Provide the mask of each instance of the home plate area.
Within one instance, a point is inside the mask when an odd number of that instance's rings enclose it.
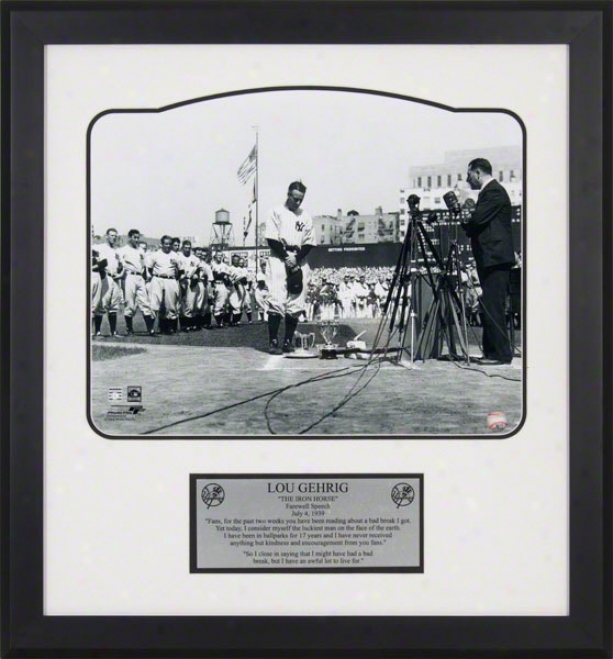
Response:
[[[378,345],[389,343],[390,353],[371,352],[381,321],[374,319],[352,319],[340,322],[333,342],[342,348],[359,335],[368,348],[360,354],[339,354],[337,358],[321,359],[319,349],[313,349],[314,359],[268,355],[268,331],[265,323],[150,337],[135,323],[136,335],[119,339],[103,336],[91,340],[90,399],[90,422],[96,432],[111,438],[228,438],[271,437],[348,438],[398,436],[501,439],[513,433],[522,422],[523,412],[522,358],[518,355],[510,366],[488,367],[440,359],[412,361],[408,348],[398,360],[399,339],[395,335],[390,342],[386,330]],[[298,332],[313,336],[317,345],[325,344],[320,323],[301,323]],[[479,328],[471,328],[470,353],[478,356]],[[127,394],[137,391],[141,400],[131,406]],[[487,423],[494,412],[499,423]],[[283,325],[278,335],[283,338]]]

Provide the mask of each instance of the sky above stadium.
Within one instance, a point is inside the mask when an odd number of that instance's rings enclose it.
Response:
[[[101,234],[112,225],[122,234],[135,227],[148,236],[172,235],[196,236],[200,244],[208,243],[216,211],[222,208],[229,211],[237,244],[242,244],[242,234],[253,192],[254,175],[243,185],[236,174],[258,140],[258,174],[259,222],[265,221],[269,209],[284,201],[288,183],[300,178],[308,188],[304,206],[312,215],[354,211],[371,215],[379,205],[386,212],[398,211],[399,189],[410,186],[409,167],[442,163],[446,151],[522,145],[522,133],[519,123],[509,114],[498,112],[453,112],[412,101],[365,93],[322,90],[279,90],[237,95],[197,102],[161,112],[112,112],[97,119],[91,134],[91,219],[96,233]],[[255,209],[247,243],[254,243]]]

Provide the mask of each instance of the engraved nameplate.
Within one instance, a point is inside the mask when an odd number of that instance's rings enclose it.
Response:
[[[423,474],[367,475],[254,475],[192,474],[190,478],[191,504],[191,572],[220,571],[312,571],[423,572]]]

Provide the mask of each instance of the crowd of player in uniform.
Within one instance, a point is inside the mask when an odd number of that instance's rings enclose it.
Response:
[[[221,252],[212,253],[208,247],[193,247],[191,241],[164,235],[158,247],[151,247],[142,241],[140,232],[134,228],[128,232],[128,244],[117,248],[118,234],[117,229],[111,228],[106,231],[105,242],[92,247],[91,298],[91,311],[93,319],[93,336],[101,336],[102,319],[107,315],[111,336],[118,337],[117,320],[119,312],[123,311],[127,336],[134,333],[133,320],[139,310],[145,320],[146,334],[153,336],[158,333],[168,334],[239,325],[245,315],[248,324],[253,322],[254,303],[260,311],[258,318],[264,321],[266,285],[263,273],[259,274],[257,284],[255,273],[246,266],[245,259],[233,254],[231,260]]]
[[[230,257],[219,251],[213,252],[207,247],[193,246],[189,240],[163,236],[158,246],[150,246],[142,240],[139,230],[129,230],[127,245],[116,247],[119,238],[117,229],[111,228],[106,231],[105,242],[92,246],[91,305],[94,336],[101,336],[103,317],[107,316],[111,336],[120,337],[117,327],[118,314],[123,313],[127,336],[134,334],[134,319],[138,312],[142,314],[148,335],[189,332],[267,320],[269,289],[267,278],[268,260],[260,260],[257,276],[254,268],[247,267],[246,259],[235,254]],[[311,321],[353,318],[378,318],[388,293],[394,268],[318,268],[312,270],[306,293],[306,308],[301,319]]]

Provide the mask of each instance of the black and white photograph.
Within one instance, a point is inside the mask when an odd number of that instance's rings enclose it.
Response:
[[[88,231],[88,419],[93,430],[106,437],[392,436],[407,437],[511,437],[525,419],[524,340],[526,132],[521,118],[511,108],[455,107],[379,89],[299,85],[249,88],[184,99],[163,107],[106,108],[91,118],[87,133]]]

